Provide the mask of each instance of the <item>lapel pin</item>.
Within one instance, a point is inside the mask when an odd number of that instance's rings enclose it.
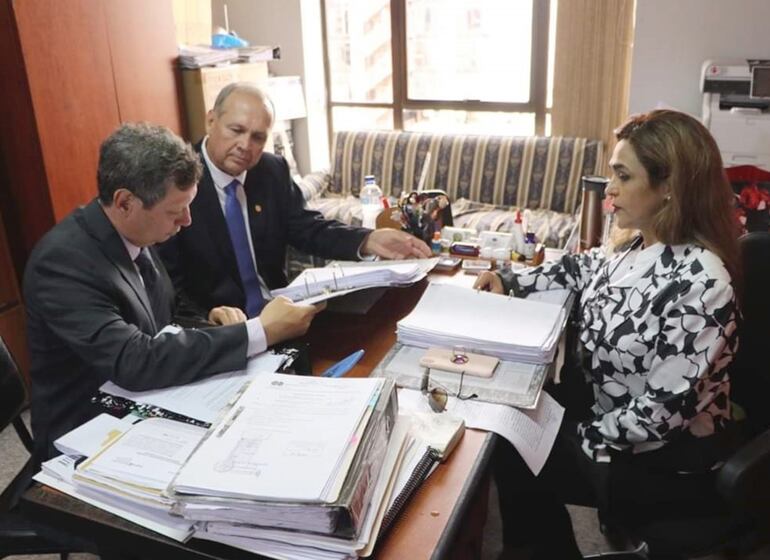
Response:
[[[262,206],[258,204],[255,204],[254,207],[254,211],[257,213],[261,213],[262,209]]]

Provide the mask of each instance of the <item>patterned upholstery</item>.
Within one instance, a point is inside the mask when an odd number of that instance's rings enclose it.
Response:
[[[384,194],[395,200],[402,192],[416,189],[427,153],[432,153],[424,188],[445,190],[451,199],[455,226],[506,232],[511,230],[514,219],[513,210],[522,209],[525,223],[538,239],[553,247],[562,247],[576,223],[573,215],[580,201],[580,176],[598,174],[603,147],[600,141],[579,138],[543,137],[482,136],[394,131],[342,131],[335,134],[333,145],[332,170],[306,176],[299,183],[309,208],[320,211],[325,217],[356,225],[361,225],[361,206],[357,197],[365,175],[374,174]],[[307,266],[323,266],[323,260],[305,255],[289,247],[288,270],[290,278]]]
[[[415,189],[427,154],[432,154],[424,188],[444,189],[452,200],[464,198],[477,202],[499,206],[535,209],[539,208],[572,213],[579,202],[581,175],[598,173],[602,145],[601,141],[578,138],[544,137],[481,136],[394,131],[343,131],[335,134],[333,150],[333,168],[328,192],[344,196],[357,195],[365,175],[374,174],[385,195],[399,196],[401,192]]]

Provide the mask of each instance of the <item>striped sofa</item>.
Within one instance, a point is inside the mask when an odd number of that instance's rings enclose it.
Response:
[[[484,230],[509,231],[517,208],[522,210],[525,222],[538,238],[553,246],[562,244],[574,225],[573,215],[580,200],[580,176],[600,173],[603,146],[600,141],[581,138],[551,137],[482,136],[396,131],[342,131],[334,134],[331,170],[306,176],[300,183],[309,207],[319,210],[327,217],[350,223],[361,223],[361,209],[357,197],[365,175],[374,175],[384,194],[395,199],[403,192],[416,189],[425,161],[429,160],[424,188],[445,190],[450,197],[456,226]]]

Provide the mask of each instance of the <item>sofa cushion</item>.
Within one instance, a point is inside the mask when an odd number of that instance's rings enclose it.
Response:
[[[431,155],[424,188],[446,190],[451,200],[464,198],[481,203],[534,209],[542,208],[560,212],[573,213],[579,201],[581,175],[598,174],[603,146],[600,141],[581,138],[549,137],[480,136],[396,131],[342,131],[336,133],[333,145],[331,181],[327,192],[343,196],[358,195],[365,175],[374,174],[385,195],[399,196],[402,192],[416,189],[427,154]]]
[[[461,199],[454,202],[452,206],[454,225],[457,227],[473,229],[478,232],[487,231],[493,231],[509,233],[512,231],[516,213],[516,208],[503,207],[474,202],[466,199]],[[526,229],[535,233],[537,240],[552,248],[563,248],[577,222],[575,215],[544,209],[522,209],[522,220]]]
[[[302,193],[305,201],[308,201],[323,196],[326,192],[328,188],[330,180],[329,169],[325,169],[311,173],[300,178],[296,182]]]

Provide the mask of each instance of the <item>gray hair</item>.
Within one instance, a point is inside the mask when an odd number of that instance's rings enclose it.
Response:
[[[243,93],[251,96],[258,100],[270,115],[272,123],[275,118],[275,106],[268,94],[257,86],[249,82],[233,82],[224,87],[219,93],[215,101],[213,108],[214,113],[219,117],[223,114],[223,107],[226,100],[232,93]]]
[[[187,190],[198,182],[202,173],[202,168],[199,158],[190,145],[186,143],[166,127],[144,123],[128,123],[122,125],[101,144],[97,176],[99,200],[107,207],[111,204],[115,191],[121,188],[125,188],[140,199],[145,207],[151,207],[165,197],[168,188],[172,185],[181,190]]]

